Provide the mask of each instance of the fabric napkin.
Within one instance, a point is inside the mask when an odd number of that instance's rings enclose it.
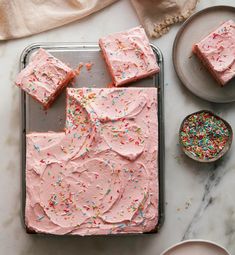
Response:
[[[0,0],[0,40],[12,39],[26,36],[42,32],[53,28],[58,27],[76,20],[80,19],[93,13],[118,0]]]
[[[196,6],[198,0],[131,0],[132,3],[139,17],[140,21],[144,27],[149,36],[154,37],[159,37],[169,31],[171,25],[175,23],[181,22],[189,17]]]
[[[4,40],[22,37],[42,32],[71,22],[82,18],[95,12],[119,0],[0,0],[0,40]],[[133,5],[142,24],[150,36],[155,37],[159,37],[168,31],[171,24],[182,21],[188,17],[196,6],[197,0],[131,0]]]

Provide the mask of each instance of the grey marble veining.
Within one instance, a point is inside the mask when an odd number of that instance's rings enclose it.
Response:
[[[21,183],[20,160],[19,90],[13,84],[18,68],[20,55],[23,48],[32,43],[41,42],[95,42],[100,37],[112,32],[126,29],[138,25],[139,22],[129,1],[123,0],[83,20],[31,37],[5,42],[0,42],[0,75],[1,79],[0,86],[0,116],[1,122],[0,145],[1,150],[0,157],[1,166],[0,177],[0,254],[15,255],[45,255],[54,254],[58,255],[77,254],[107,255],[112,254],[158,255],[165,249],[175,243],[185,239],[198,238],[208,239],[224,246],[233,254],[235,254],[235,204],[234,200],[235,180],[235,149],[233,144],[231,150],[224,159],[212,165],[196,163],[185,156],[181,151],[178,144],[178,132],[181,121],[189,113],[202,109],[212,110],[228,121],[235,128],[235,117],[234,113],[235,103],[227,104],[213,104],[202,100],[194,96],[181,85],[174,71],[171,58],[172,47],[174,38],[179,26],[174,26],[168,34],[161,38],[153,41],[163,51],[165,63],[165,100],[166,140],[165,203],[166,210],[165,222],[159,234],[139,236],[105,237],[89,237],[85,238],[30,235],[26,234],[22,224],[21,209]],[[198,9],[217,4],[226,4],[235,5],[234,0],[212,0],[208,1],[204,0],[199,2]],[[123,13],[125,9],[125,18],[121,18]],[[112,17],[112,23],[107,21]]]

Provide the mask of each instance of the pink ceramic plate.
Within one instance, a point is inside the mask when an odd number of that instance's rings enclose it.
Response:
[[[188,240],[183,242],[182,242],[175,245],[163,252],[161,255],[190,255],[230,255],[228,251],[224,248],[213,242],[202,240]]]

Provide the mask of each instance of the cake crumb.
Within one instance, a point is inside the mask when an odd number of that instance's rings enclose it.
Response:
[[[84,65],[83,62],[80,62],[78,66],[74,71],[77,76],[80,74],[81,70],[82,69]]]
[[[93,65],[93,63],[86,63],[85,66],[88,72],[89,71],[90,71]]]

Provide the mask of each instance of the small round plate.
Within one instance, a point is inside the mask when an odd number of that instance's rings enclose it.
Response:
[[[233,79],[222,88],[216,81],[192,52],[192,46],[206,36],[224,22],[230,19],[235,20],[235,7],[229,6],[213,6],[215,7],[210,7],[196,13],[189,18],[181,27],[176,36],[173,47],[173,61],[175,70],[182,83],[194,94],[199,97],[212,102],[221,103],[225,103],[235,101],[235,79]]]
[[[230,255],[228,251],[224,248],[213,242],[202,240],[188,240],[183,242],[182,242],[173,246],[162,253],[161,255],[183,255],[187,254],[194,255]]]

